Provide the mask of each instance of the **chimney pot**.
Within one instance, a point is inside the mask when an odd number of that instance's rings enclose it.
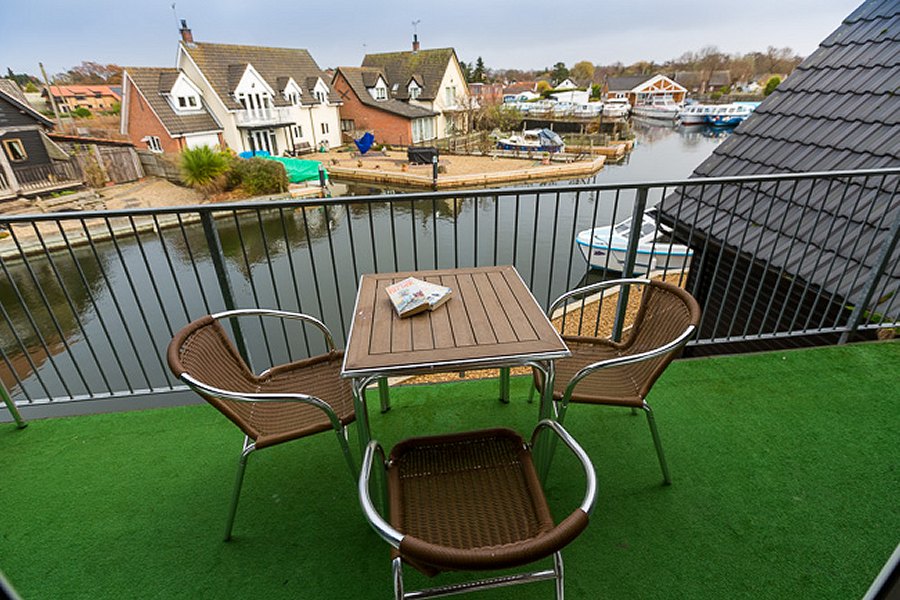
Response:
[[[412,44],[412,48],[413,52],[417,52],[420,48],[420,45],[417,36],[417,34],[414,34],[413,42]]]
[[[194,43],[191,29],[187,27],[187,23],[185,19],[181,19],[181,25],[180,32],[182,40],[185,44],[192,44]]]

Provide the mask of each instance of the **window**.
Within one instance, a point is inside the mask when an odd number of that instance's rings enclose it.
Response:
[[[292,126],[292,130],[293,138],[296,140],[302,138],[302,130],[301,126],[297,125],[293,125],[295,126]]]
[[[21,162],[26,161],[28,157],[21,140],[17,138],[2,141],[7,155],[11,162]]]
[[[179,108],[184,108],[186,107],[187,99],[184,97],[178,97],[178,102]]]
[[[191,96],[189,97],[188,98],[188,105],[195,108],[198,106],[197,99],[195,96]]]
[[[351,119],[342,119],[340,125],[341,123],[341,130],[346,132],[353,131],[355,127],[355,122]]]
[[[385,87],[379,86],[375,88],[376,96],[375,94],[376,100],[385,100],[387,97],[387,91]]]
[[[322,122],[324,123],[321,123],[321,128],[322,134],[328,134],[330,131],[329,125],[330,124]]]
[[[159,153],[163,152],[160,141],[159,137],[155,136],[147,136],[146,140],[149,150],[153,152]]]
[[[411,86],[409,90],[409,96],[411,99],[415,99],[419,98],[422,89],[417,86]]]
[[[430,117],[425,118],[420,118],[412,120],[412,130],[413,142],[416,143],[432,139],[435,137],[434,132],[434,120]]]
[[[447,86],[445,89],[445,103],[448,105],[454,105],[456,96],[456,90],[455,86]]]

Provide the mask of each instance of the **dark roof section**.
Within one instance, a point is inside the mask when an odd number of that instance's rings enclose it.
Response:
[[[306,49],[292,48],[280,48],[207,43],[181,44],[197,65],[227,108],[237,110],[244,107],[231,95],[244,73],[248,64],[252,66],[275,92],[274,105],[285,106],[289,104],[282,96],[283,86],[279,87],[279,79],[293,78],[303,91],[301,102],[305,105],[319,104],[313,93],[312,87],[319,78],[327,84],[329,79],[316,63]],[[339,96],[330,89],[329,102],[340,102]]]
[[[205,101],[201,99],[202,105],[202,110],[188,115],[182,115],[177,113],[164,95],[169,93],[179,74],[178,68],[137,68],[127,67],[125,71],[125,75],[146,100],[170,135],[176,136],[184,134],[217,131],[222,131],[221,127],[209,111]]]
[[[731,75],[729,70],[717,70],[708,74],[704,71],[677,71],[670,78],[686,88],[698,88],[706,80],[707,85],[712,88],[730,85],[731,81]]]
[[[372,87],[381,73],[378,68],[354,67],[338,67],[335,76],[342,75],[362,104],[410,119],[422,117],[434,116],[436,113],[419,106],[391,98],[381,101],[376,100],[367,92],[367,87]],[[366,84],[371,81],[371,85]]]
[[[0,80],[0,97],[5,99],[19,110],[26,113],[43,125],[51,128],[54,126],[54,122],[38,112],[30,106],[24,94],[15,82],[4,78]]]
[[[614,91],[618,92],[629,91],[635,88],[654,77],[654,75],[641,75],[637,76],[609,77],[607,81],[609,91]]]
[[[722,176],[900,167],[900,4],[895,0],[867,0],[753,112],[694,172],[694,176]],[[832,188],[820,180],[811,192],[809,182],[761,186],[760,193],[742,193],[728,185],[720,195],[688,187],[666,198],[660,208],[666,220],[694,226],[694,241],[707,236],[750,254],[761,248],[756,258],[851,301],[858,299],[878,253],[869,250],[883,245],[900,208],[900,199],[891,193],[897,186],[897,176],[856,179],[854,185],[835,184]],[[808,244],[819,253],[815,261],[802,261],[803,252],[789,252],[790,244]],[[889,270],[894,290],[900,282],[900,262],[895,261]],[[838,278],[834,275],[852,270],[854,277]],[[837,240],[831,232],[848,232]]]
[[[423,89],[418,99],[425,100],[434,100],[438,96],[440,83],[451,59],[456,56],[453,48],[436,49],[372,54],[365,55],[362,66],[380,68],[385,75],[389,85],[398,84],[398,89],[394,97],[401,100],[408,99],[408,83],[413,76]]]

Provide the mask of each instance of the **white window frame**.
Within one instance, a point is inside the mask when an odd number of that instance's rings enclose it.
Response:
[[[293,125],[292,128],[292,135],[294,140],[298,140],[302,138],[302,127],[299,125]]]
[[[161,144],[160,138],[157,136],[147,136],[146,140],[148,148],[151,152],[158,153],[162,153],[163,151]]]
[[[321,132],[322,134],[326,134],[330,133],[330,128],[328,123],[322,121],[321,126]]]

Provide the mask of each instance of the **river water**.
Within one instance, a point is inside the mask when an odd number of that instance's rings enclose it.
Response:
[[[620,220],[629,214],[631,198],[582,194],[527,194],[495,201],[489,192],[483,198],[411,203],[383,203],[229,216],[216,222],[237,307],[276,306],[321,316],[343,343],[360,273],[462,265],[515,264],[541,303],[580,282],[586,271],[582,257],[573,251],[572,234],[586,227]],[[15,399],[74,398],[96,394],[166,390],[173,382],[165,363],[164,351],[173,333],[189,320],[225,307],[201,225],[129,236],[19,261],[6,261],[0,273],[0,377]],[[635,122],[636,146],[621,164],[610,164],[586,182],[615,183],[673,180],[688,177],[727,135],[701,127],[676,128]],[[314,338],[261,326],[244,332],[252,358],[267,363],[319,348]],[[350,186],[349,193],[356,195],[385,192],[365,186]]]

